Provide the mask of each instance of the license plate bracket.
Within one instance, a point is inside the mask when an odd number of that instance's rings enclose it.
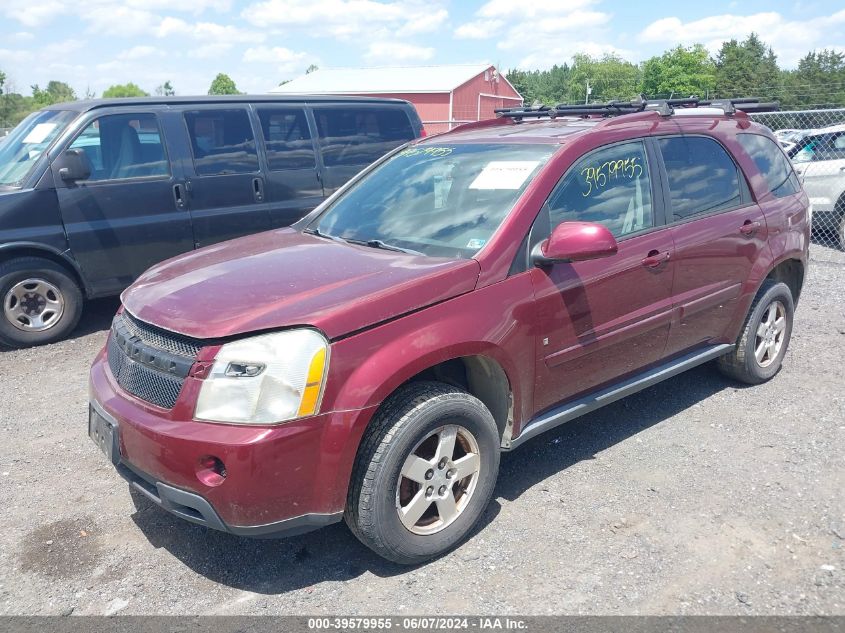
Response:
[[[113,465],[117,465],[120,461],[119,440],[119,434],[118,425],[116,421],[108,419],[99,413],[92,404],[89,408],[89,437],[97,444]]]

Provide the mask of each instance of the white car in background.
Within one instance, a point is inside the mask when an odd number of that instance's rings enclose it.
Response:
[[[838,246],[845,251],[845,123],[806,132],[787,152],[791,159],[809,197],[813,210],[813,226],[819,232],[834,234]]]

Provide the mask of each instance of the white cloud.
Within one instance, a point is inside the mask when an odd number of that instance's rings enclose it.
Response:
[[[744,39],[752,32],[758,33],[763,41],[774,48],[781,64],[791,66],[809,50],[831,39],[845,28],[845,9],[829,15],[801,20],[790,20],[775,11],[746,15],[727,14],[711,16],[686,23],[676,17],[668,17],[652,22],[639,35],[640,41],[668,45],[702,42],[714,55],[724,41],[732,39]]]
[[[435,53],[435,49],[431,47],[424,47],[400,42],[382,41],[378,41],[370,44],[364,56],[368,61],[389,62],[422,61],[431,59]]]
[[[16,20],[25,26],[33,28],[40,26],[50,21],[57,15],[61,14],[67,10],[66,4],[58,0],[44,0],[37,2],[32,2],[28,0],[4,0],[3,12],[8,17]]]
[[[404,35],[435,31],[448,19],[448,12],[442,5],[442,0],[397,0],[389,2],[377,2],[373,0],[261,0],[245,7],[240,16],[259,28],[296,29],[307,27],[310,35],[321,36],[327,35],[348,39],[363,35],[371,39],[375,37]]]
[[[477,10],[472,20],[458,26],[453,33],[457,39],[486,39],[497,38],[497,48],[524,56],[519,67],[544,68],[569,59],[574,53],[583,52],[593,55],[620,51],[605,38],[609,38],[608,28],[612,15],[597,8],[602,0],[569,0],[565,2],[533,3],[518,3],[511,0],[489,0]]]
[[[163,52],[159,49],[155,47],[146,45],[139,45],[122,51],[117,55],[117,59],[126,60],[134,60],[158,56],[162,56]]]
[[[315,60],[306,53],[294,51],[284,47],[276,47],[260,46],[248,48],[244,53],[242,60],[247,63],[255,64],[270,65],[279,73],[285,73],[289,74],[298,71],[303,71],[308,64]]]
[[[455,37],[461,39],[488,39],[498,34],[503,26],[506,24],[505,20],[499,19],[479,19],[460,25],[454,32]]]

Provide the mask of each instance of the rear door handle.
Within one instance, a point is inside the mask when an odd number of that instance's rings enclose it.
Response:
[[[259,177],[253,178],[253,189],[254,197],[257,202],[262,202],[264,198],[264,194],[263,179]]]
[[[181,184],[175,184],[173,187],[173,194],[175,205],[177,209],[185,209],[186,200],[185,191],[185,187]]]
[[[761,223],[758,221],[754,221],[746,220],[743,224],[739,229],[742,234],[746,236],[751,236],[755,234],[759,229],[761,227]]]
[[[656,250],[651,250],[648,254],[642,261],[642,263],[645,267],[652,268],[657,268],[670,260],[670,252],[660,252]]]

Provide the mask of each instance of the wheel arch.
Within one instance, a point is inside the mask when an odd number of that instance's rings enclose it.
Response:
[[[0,263],[22,257],[35,257],[49,260],[64,268],[71,276],[85,296],[89,296],[90,290],[76,261],[63,252],[43,244],[32,242],[13,242],[0,245]]]
[[[805,268],[804,263],[801,259],[792,257],[786,257],[775,264],[768,273],[760,285],[767,279],[785,283],[789,288],[792,294],[794,303],[797,305],[803,286],[805,275]]]

